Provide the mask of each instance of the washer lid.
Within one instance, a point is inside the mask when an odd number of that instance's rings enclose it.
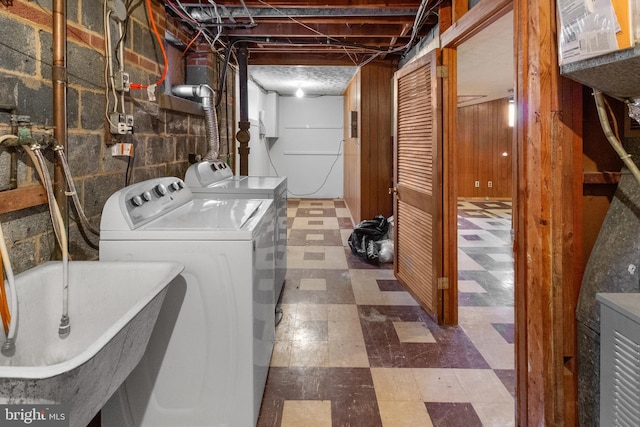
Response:
[[[226,200],[206,199],[196,199],[140,228],[146,230],[172,230],[177,231],[200,230],[239,230],[251,228],[249,220],[255,216],[265,201],[252,199],[230,199]]]
[[[219,181],[200,188],[196,187],[189,187],[193,193],[212,192],[225,192],[242,194],[245,193],[272,194],[276,192],[286,185],[287,177],[255,176],[238,176]]]

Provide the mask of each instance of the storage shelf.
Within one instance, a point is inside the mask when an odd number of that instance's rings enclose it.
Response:
[[[563,65],[560,68],[561,74],[585,85],[599,90],[604,93],[619,98],[628,98],[640,96],[640,47],[637,43],[634,47],[613,52],[596,57]]]

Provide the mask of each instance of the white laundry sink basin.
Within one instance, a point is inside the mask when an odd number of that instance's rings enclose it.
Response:
[[[15,354],[9,358],[0,354],[0,404],[65,404],[69,410],[68,417],[71,426],[86,426],[137,364],[143,355],[169,284],[174,280],[181,280],[182,264],[166,262],[125,262],[75,261],[69,263],[69,314],[71,329],[69,336],[63,339],[58,337],[58,328],[62,307],[62,262],[51,262],[43,264],[16,276],[15,280],[18,297],[19,311]]]

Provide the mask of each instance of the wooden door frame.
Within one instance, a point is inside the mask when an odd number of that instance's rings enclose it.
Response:
[[[442,80],[443,130],[443,187],[443,210],[444,242],[443,247],[444,255],[444,275],[449,278],[449,289],[443,295],[443,315],[444,323],[454,325],[458,324],[458,277],[457,210],[458,180],[455,167],[457,156],[456,140],[457,120],[457,54],[456,50],[458,46],[512,10],[512,0],[483,0],[457,20],[454,26],[449,27],[440,35],[440,43],[442,52],[441,63],[448,71]],[[441,22],[443,14],[441,10]]]
[[[582,183],[582,86],[560,76],[557,58],[555,12],[555,0],[525,0],[514,2],[502,0],[483,0],[453,23],[454,8],[450,5],[441,10],[441,49],[452,49],[490,24],[509,10],[514,9],[514,55],[516,62],[515,79],[517,114],[513,149],[514,209],[516,375],[516,425],[576,425],[576,380],[575,307],[581,279]],[[455,109],[449,106],[444,116],[445,124],[444,150],[450,157],[456,147],[450,147],[455,130]],[[449,182],[444,193],[457,191],[455,177],[449,169]]]

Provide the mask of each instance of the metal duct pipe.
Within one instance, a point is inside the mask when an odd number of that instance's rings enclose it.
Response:
[[[217,116],[215,111],[214,98],[215,92],[211,87],[205,84],[199,85],[178,85],[173,87],[172,91],[174,95],[187,98],[195,97],[200,98],[205,114],[205,123],[207,138],[209,145],[209,150],[202,159],[205,160],[214,160],[218,159],[219,149],[219,137]]]
[[[53,42],[52,63],[53,111],[54,131],[54,138],[66,151],[67,145],[67,99],[66,95],[67,79],[66,45],[67,41],[66,32],[66,0],[53,0],[52,9],[53,24],[52,44]],[[54,161],[54,194],[62,217],[64,222],[64,228],[68,230],[68,221],[67,200],[64,173],[61,162],[56,158]]]

